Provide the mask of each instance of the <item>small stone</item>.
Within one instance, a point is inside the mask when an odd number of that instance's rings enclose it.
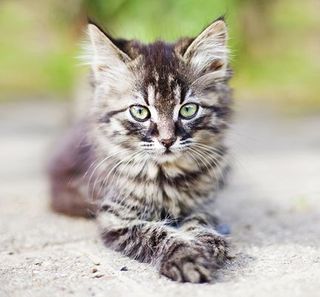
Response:
[[[125,266],[124,266],[119,270],[122,271],[128,271],[128,268]]]
[[[94,278],[100,278],[104,276],[103,274],[98,274],[94,276],[92,277]]]
[[[96,273],[98,271],[97,268],[93,268],[92,271],[92,273]]]

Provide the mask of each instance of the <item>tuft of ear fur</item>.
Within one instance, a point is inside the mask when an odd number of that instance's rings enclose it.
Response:
[[[128,68],[126,64],[130,62],[131,58],[127,54],[122,51],[113,43],[112,39],[107,36],[99,27],[93,24],[89,24],[87,29],[88,41],[85,46],[85,54],[81,57],[85,64],[91,65],[95,79],[98,80],[102,77],[106,77],[111,78],[118,80],[124,77],[128,74]]]
[[[183,56],[184,61],[189,64],[195,73],[198,77],[206,74],[211,73],[216,78],[223,78],[226,74],[228,64],[227,31],[227,27],[223,19],[219,19],[214,22],[203,31],[193,41],[187,48],[184,53]]]

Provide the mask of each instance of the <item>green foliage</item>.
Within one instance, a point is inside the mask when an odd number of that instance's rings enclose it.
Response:
[[[149,1],[133,0],[107,1],[95,0],[93,1],[88,1],[88,6],[89,14],[104,24],[107,29],[121,36],[129,38],[135,37],[149,42],[158,38],[162,38],[172,41],[184,35],[196,35],[205,26],[212,22],[216,18],[226,14],[229,20],[237,1],[233,0],[222,1],[220,0],[200,0],[196,1],[190,0],[167,0],[157,1],[153,0]]]
[[[28,8],[20,5],[16,2],[3,2],[0,11],[0,27],[3,34],[1,34],[0,59],[0,99],[10,99],[17,96],[28,97],[50,93],[65,96],[70,89],[75,75],[73,64],[73,58],[75,51],[72,47],[70,37],[65,35],[62,31],[57,31],[49,24],[44,20],[33,18],[37,13],[32,7]]]
[[[320,89],[317,78],[320,68],[319,48],[317,41],[320,32],[319,1],[315,0],[304,1],[294,0],[163,0],[76,0],[69,1],[55,0],[42,1],[29,0],[27,5],[17,0],[5,0],[0,3],[0,25],[1,35],[0,58],[0,97],[32,96],[46,93],[64,97],[70,94],[80,69],[76,64],[76,53],[83,29],[84,17],[87,12],[94,19],[103,25],[113,35],[128,38],[136,38],[148,42],[161,38],[171,41],[185,35],[194,36],[217,17],[225,14],[230,30],[230,44],[232,55],[231,61],[236,73],[233,83],[237,91],[235,95],[239,98],[251,97],[286,102],[299,107],[308,103],[320,105],[319,93]]]

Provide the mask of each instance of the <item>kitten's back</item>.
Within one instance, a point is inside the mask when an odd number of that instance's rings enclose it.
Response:
[[[92,217],[95,213],[96,209],[94,198],[90,200],[88,197],[88,185],[85,181],[85,176],[88,171],[93,158],[93,151],[86,138],[86,122],[82,122],[75,125],[60,141],[55,152],[52,157],[49,163],[48,170],[50,180],[51,202],[52,210],[72,216]]]

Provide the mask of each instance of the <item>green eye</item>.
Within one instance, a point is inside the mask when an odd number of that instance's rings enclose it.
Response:
[[[179,112],[180,116],[184,119],[189,119],[193,118],[196,114],[198,110],[198,105],[194,103],[187,103],[181,107]]]
[[[142,122],[148,120],[150,118],[150,114],[149,109],[143,106],[139,105],[134,105],[129,108],[130,113],[135,120]]]

